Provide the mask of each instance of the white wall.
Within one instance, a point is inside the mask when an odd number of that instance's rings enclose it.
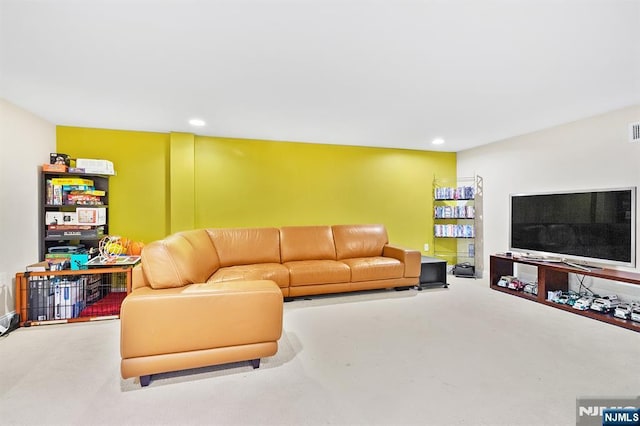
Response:
[[[484,264],[489,266],[488,258],[491,253],[508,251],[509,195],[513,193],[636,186],[640,188],[640,143],[630,144],[628,137],[628,124],[640,121],[640,105],[497,142],[458,153],[458,176],[478,174],[484,178],[484,226]],[[640,300],[640,286],[619,285],[589,278],[584,283],[602,291],[614,290],[622,297]],[[636,271],[640,273],[640,259],[636,258]]]
[[[49,152],[55,152],[56,140],[55,125],[48,122],[0,98],[0,316],[3,320],[7,314],[15,311],[15,273],[24,271],[26,265],[38,261],[39,221],[39,205],[38,201],[39,171],[38,166],[49,161]]]

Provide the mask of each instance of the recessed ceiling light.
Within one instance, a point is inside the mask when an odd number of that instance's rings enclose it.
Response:
[[[195,119],[195,118],[189,120],[189,124],[195,126],[203,126],[206,124],[204,120],[200,119]]]
[[[441,138],[437,138],[432,141],[432,144],[437,145],[439,145],[444,144],[445,140]]]

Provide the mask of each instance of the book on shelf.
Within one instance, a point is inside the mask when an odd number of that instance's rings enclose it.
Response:
[[[62,186],[65,185],[81,185],[94,186],[94,181],[90,179],[78,178],[74,178],[71,177],[67,178],[52,178],[51,181],[52,185]]]
[[[45,256],[45,260],[50,261],[50,263],[52,259],[70,259],[72,252],[58,252],[56,253],[46,253]]]
[[[63,195],[62,188],[60,185],[56,185],[52,184],[53,189],[52,192],[52,197],[51,204],[56,205],[62,205],[63,203]]]
[[[103,204],[101,196],[94,195],[81,193],[80,194],[69,193],[63,195],[64,199],[64,205],[101,205]]]
[[[436,206],[434,209],[435,218],[442,219],[473,219],[475,215],[475,210],[473,206]]]
[[[42,170],[46,172],[67,172],[68,168],[69,167],[64,164],[43,164],[42,166]]]
[[[71,194],[76,195],[84,195],[101,196],[105,196],[107,191],[95,189],[94,187],[86,187],[86,189],[66,189],[63,185],[63,191],[69,191]]]
[[[91,185],[62,185],[54,183],[55,179],[46,179],[46,197],[45,202],[49,205],[103,205],[102,197],[106,196],[106,191],[96,189]]]
[[[49,253],[45,255],[45,259],[49,264],[49,269],[52,271],[57,271],[67,269],[71,268],[70,267],[71,254],[64,254],[64,258],[62,253],[51,254]]]
[[[441,225],[434,225],[434,235],[437,237],[466,238],[474,238],[474,227],[471,225],[464,225],[445,224]]]
[[[95,189],[95,187],[90,185],[62,185],[62,190],[67,192],[72,191],[90,191]]]
[[[104,236],[104,226],[98,226],[96,227],[90,227],[90,229],[48,229],[46,235],[47,238],[62,238],[66,239],[81,238],[100,238]]]
[[[70,258],[65,258],[67,259],[58,258],[60,259],[55,259],[54,261],[50,262],[50,270],[53,271],[59,271],[67,269],[70,269]]]
[[[54,185],[51,179],[47,179],[45,184],[46,188],[45,187],[46,196],[45,203],[49,205],[62,205],[62,187],[59,185]]]
[[[41,261],[41,262],[34,263],[26,266],[25,270],[27,271],[25,272],[43,272],[49,270],[49,262],[45,261]]]
[[[49,224],[47,227],[48,230],[89,230],[93,229],[93,225],[78,225],[56,224]]]
[[[469,186],[456,187],[458,188],[450,187],[436,187],[434,195],[436,200],[470,200],[474,198],[475,192],[474,187]]]

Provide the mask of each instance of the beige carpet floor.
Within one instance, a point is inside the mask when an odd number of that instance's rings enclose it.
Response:
[[[284,329],[277,356],[265,359],[256,371],[247,363],[156,375],[148,388],[141,388],[137,380],[122,380],[119,375],[119,320],[22,328],[0,339],[0,425],[194,425],[575,425],[577,396],[635,396],[640,394],[640,334],[490,290],[486,280],[449,278],[450,288],[415,291],[378,291],[300,299],[285,304]]]

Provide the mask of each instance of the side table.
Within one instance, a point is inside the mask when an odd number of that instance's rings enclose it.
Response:
[[[419,283],[416,287],[417,290],[421,290],[424,288],[439,286],[446,288],[448,287],[447,280],[446,261],[438,258],[426,256],[421,256],[421,271],[419,279]]]

